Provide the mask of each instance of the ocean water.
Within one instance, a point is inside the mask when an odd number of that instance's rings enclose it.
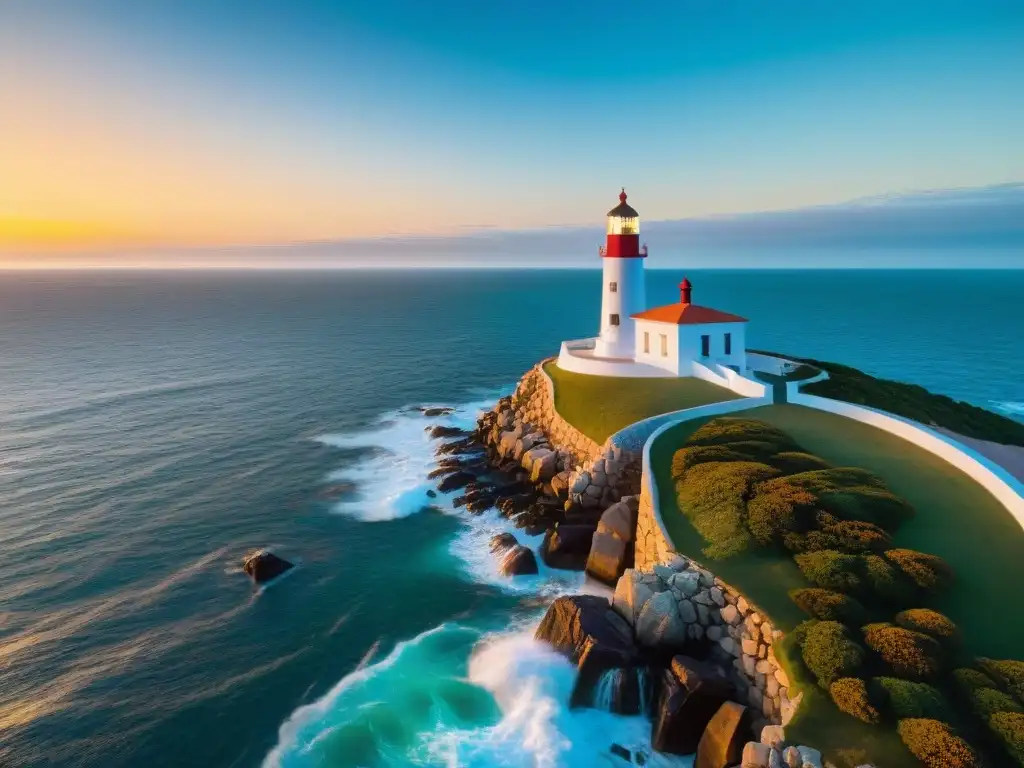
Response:
[[[559,340],[591,335],[597,323],[598,272],[488,271],[269,273],[29,273],[4,275],[0,294],[0,766],[208,766],[601,765],[610,741],[640,745],[646,739],[646,721],[566,708],[573,669],[530,636],[550,597],[584,588],[580,575],[550,570],[516,583],[499,578],[485,544],[506,524],[494,515],[471,516],[426,495],[433,454],[423,428],[435,423],[468,424],[537,359],[556,352]],[[702,272],[691,272],[696,300],[750,317],[750,345],[851,364],[1024,418],[1024,347],[1018,307],[1024,288],[1023,272]],[[300,565],[288,576],[260,590],[238,568],[245,552],[266,545]],[[650,303],[673,301],[682,272],[649,272]],[[427,419],[417,408],[426,404],[455,406],[450,417]]]

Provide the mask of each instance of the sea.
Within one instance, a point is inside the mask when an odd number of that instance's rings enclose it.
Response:
[[[557,352],[560,340],[592,336],[598,324],[599,272],[480,270],[398,271],[9,272],[0,276],[0,766],[136,767],[575,766],[608,764],[609,743],[644,746],[650,728],[644,717],[567,708],[574,669],[531,636],[550,599],[587,588],[580,574],[548,570],[512,581],[499,576],[486,543],[507,525],[494,514],[472,515],[428,494],[434,449],[424,429],[437,424],[468,426],[536,361]],[[751,347],[846,363],[1024,419],[1024,271],[690,271],[696,301],[750,317]],[[264,546],[298,565],[283,578],[256,588],[239,568],[245,553]],[[648,271],[649,303],[674,302],[682,271]],[[426,417],[421,408],[453,407],[448,416]]]

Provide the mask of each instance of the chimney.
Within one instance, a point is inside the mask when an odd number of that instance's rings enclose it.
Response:
[[[684,277],[683,281],[679,284],[681,300],[681,303],[686,304],[691,304],[692,285],[688,278]]]

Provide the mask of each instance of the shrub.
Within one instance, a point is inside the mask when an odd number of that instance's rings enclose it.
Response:
[[[886,532],[875,524],[861,521],[838,521],[834,523],[824,525],[818,530],[808,532],[806,539],[806,548],[810,550],[828,549],[851,553],[881,552],[892,547],[892,540]]]
[[[739,452],[734,450],[728,445],[713,445],[711,446],[685,446],[674,453],[672,464],[672,476],[677,480],[682,479],[690,468],[698,464],[710,462],[740,461],[748,458]]]
[[[1003,746],[1011,757],[1020,765],[1024,766],[1024,715],[1016,712],[1000,712],[991,716],[988,723],[990,731]]]
[[[970,706],[977,715],[986,721],[994,714],[1000,712],[1012,712],[1023,713],[1024,709],[1010,696],[998,690],[990,688],[979,688],[970,694]]]
[[[884,558],[875,554],[867,554],[862,556],[863,575],[867,590],[881,601],[894,606],[902,606],[913,602],[917,596],[917,588],[905,575]]]
[[[737,417],[719,417],[708,422],[693,432],[687,441],[687,445],[717,445],[742,441],[754,441],[774,445],[774,453],[801,449],[794,440],[784,432],[776,427],[761,421]]]
[[[977,661],[982,669],[1005,690],[1016,696],[1020,701],[1024,703],[1024,662],[1013,660],[995,660],[982,658]]]
[[[888,490],[883,481],[871,472],[857,468],[830,468],[794,474],[788,478],[791,482],[804,488],[818,496],[821,506],[842,520],[860,520],[874,523],[888,530],[895,529],[903,522],[913,516],[913,509],[905,501]]]
[[[907,718],[926,718],[948,722],[951,718],[949,705],[940,691],[930,685],[892,677],[880,677],[872,679],[870,688],[875,701],[895,719],[900,720]]]
[[[815,618],[823,620],[838,621],[849,626],[861,626],[867,619],[867,613],[863,606],[854,598],[841,593],[819,588],[809,588],[805,589],[792,590],[789,594],[792,600],[803,610]]]
[[[745,501],[753,485],[775,475],[777,471],[766,465],[754,462],[710,462],[693,466],[677,485],[679,506],[708,544],[704,551],[711,558],[723,558],[740,553],[749,546],[751,539],[744,522],[746,508]]]
[[[941,662],[942,656],[940,647],[934,639],[924,634],[888,624],[875,624],[864,628],[865,643],[898,676],[913,680],[926,680],[934,678],[941,670]]]
[[[832,683],[829,688],[830,695],[839,710],[866,723],[873,724],[880,722],[881,716],[878,710],[873,704],[864,680],[857,678],[840,678]]]
[[[861,590],[863,585],[860,574],[860,560],[855,556],[832,550],[820,550],[796,555],[794,558],[801,571],[808,580],[823,588],[850,593],[855,593]]]
[[[808,453],[797,451],[786,451],[775,454],[765,461],[787,474],[792,474],[830,468],[829,464],[819,457]]]
[[[910,752],[927,768],[980,768],[981,762],[969,744],[955,734],[948,725],[931,719],[910,718],[901,720],[898,725],[898,733]]]
[[[787,483],[785,478],[777,478],[760,484],[755,489],[755,496],[747,503],[747,526],[754,538],[763,545],[782,543],[785,533],[805,531],[812,520],[817,497],[807,491]]]
[[[886,558],[898,568],[920,588],[930,593],[936,593],[946,588],[952,583],[954,575],[950,566],[940,557],[907,549],[892,549],[885,552]]]
[[[827,689],[838,678],[855,676],[863,663],[864,655],[863,649],[851,639],[846,628],[840,623],[833,621],[819,621],[809,628],[804,637],[802,645],[802,655],[805,665],[816,678],[821,686]]]
[[[809,633],[820,621],[816,619],[812,619],[803,622],[798,625],[789,633],[789,637],[793,640],[795,647],[802,650],[804,644]]]
[[[955,623],[942,614],[929,609],[918,608],[906,610],[899,613],[894,617],[895,623],[907,629],[925,634],[935,639],[948,651],[956,651],[962,646],[962,637]]]
[[[955,686],[960,694],[968,696],[976,690],[983,689],[996,689],[996,684],[984,674],[976,670],[967,668],[961,668],[953,671],[951,676]]]

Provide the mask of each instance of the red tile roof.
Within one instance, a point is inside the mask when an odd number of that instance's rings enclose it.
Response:
[[[682,325],[736,322],[747,322],[747,319],[740,316],[697,305],[684,303],[676,303],[650,309],[630,316],[633,318]]]

